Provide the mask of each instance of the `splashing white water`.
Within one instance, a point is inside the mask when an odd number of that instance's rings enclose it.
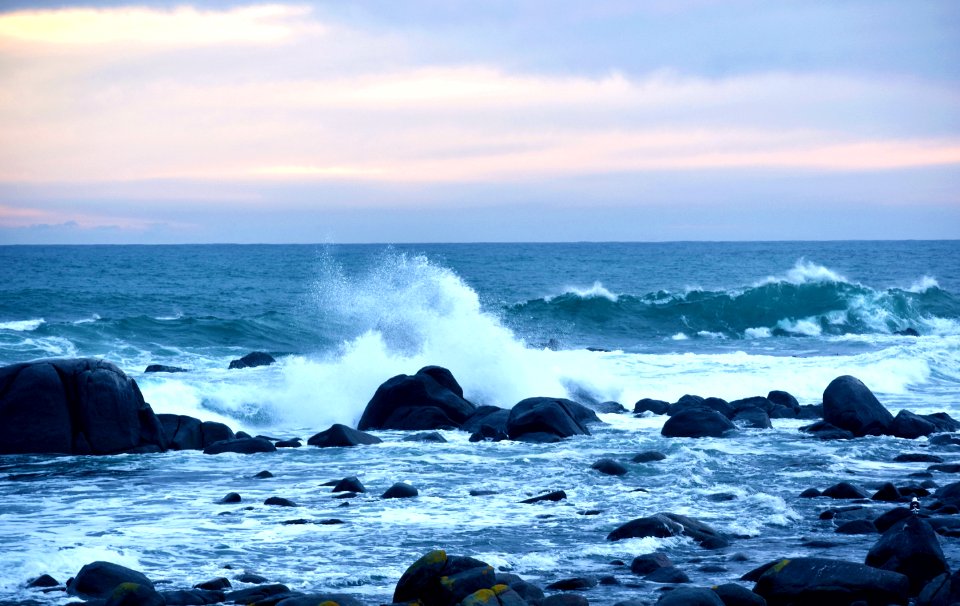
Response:
[[[848,282],[846,278],[834,271],[826,267],[807,260],[804,257],[796,261],[795,265],[782,276],[769,276],[754,286],[760,286],[784,282],[796,285],[815,283],[831,282],[835,283]]]
[[[27,332],[35,330],[46,322],[43,318],[14,321],[0,322],[0,330],[8,330],[20,332]]]

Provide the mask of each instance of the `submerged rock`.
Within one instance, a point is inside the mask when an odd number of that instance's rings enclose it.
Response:
[[[556,502],[567,498],[565,491],[560,490],[558,491],[554,491],[541,495],[523,500],[519,503],[526,504],[532,504],[545,501]]]
[[[54,453],[59,454],[112,454],[130,452],[158,452],[166,449],[166,436],[156,415],[145,401],[135,381],[127,376],[116,366],[103,360],[82,358],[48,360],[10,365],[0,368],[0,454]]]
[[[727,417],[716,411],[705,407],[693,407],[681,411],[671,416],[664,424],[661,430],[661,435],[668,437],[685,437],[690,438],[713,437],[721,437],[728,432],[737,430],[735,426]]]
[[[560,398],[546,398],[538,397],[523,400],[514,406],[508,417],[507,432],[510,439],[516,440],[540,442],[566,438],[576,435],[591,435],[586,426],[586,422],[600,422],[594,412],[573,401]]]
[[[239,369],[273,365],[276,361],[272,356],[264,352],[256,351],[248,354],[239,359],[232,360],[229,364],[229,369]]]
[[[608,541],[617,541],[630,538],[655,537],[664,538],[674,536],[685,536],[689,537],[706,549],[713,549],[725,547],[730,544],[729,539],[708,525],[691,517],[670,513],[659,513],[652,516],[635,519],[617,528],[606,537]]]
[[[591,468],[603,474],[608,475],[620,476],[628,473],[628,469],[623,465],[612,459],[602,459],[592,464]]]
[[[633,412],[636,414],[640,414],[648,411],[654,414],[659,415],[667,414],[670,408],[670,404],[664,401],[647,398],[643,398],[635,403]]]
[[[463,398],[463,391],[449,370],[435,366],[421,368],[415,375],[398,375],[381,384],[367,405],[357,427],[361,431],[383,429],[416,430],[459,429],[476,409],[474,405]]]
[[[767,567],[757,580],[753,591],[766,599],[769,606],[786,606],[791,604],[848,605],[861,600],[870,606],[887,606],[891,604],[907,605],[909,593],[909,580],[902,574],[875,568],[859,563],[821,558],[796,558],[780,560]]]
[[[363,493],[367,491],[364,486],[356,476],[349,476],[337,482],[332,489],[331,492],[335,493],[342,492]]]
[[[870,390],[858,379],[847,374],[836,378],[828,385],[823,394],[823,417],[825,421],[841,429],[848,430],[857,437],[868,435],[887,435],[894,420],[890,412],[881,404]]]
[[[158,364],[152,364],[145,367],[144,373],[176,373],[187,372],[187,370],[183,368],[179,367],[162,365]]]
[[[708,588],[690,587],[679,587],[663,594],[656,603],[657,606],[724,606],[724,602],[716,592]]]
[[[397,482],[381,495],[381,499],[404,498],[410,498],[418,496],[419,492],[415,487],[409,484],[401,482]]]
[[[90,598],[105,598],[119,585],[125,583],[140,585],[153,589],[153,584],[146,576],[139,572],[117,564],[103,561],[96,561],[82,567],[76,576],[67,585],[67,594]]]
[[[207,447],[203,450],[204,454],[216,455],[217,454],[228,453],[250,454],[259,453],[274,452],[277,450],[273,443],[263,438],[256,438],[251,438],[228,440],[224,440],[216,442]]]
[[[381,439],[372,435],[341,424],[335,424],[326,430],[318,433],[307,440],[309,445],[323,448],[326,447],[349,447],[361,445],[369,445],[382,443]]]

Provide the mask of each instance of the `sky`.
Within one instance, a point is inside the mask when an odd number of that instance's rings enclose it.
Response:
[[[912,0],[676,0],[518,1],[362,0],[347,2],[34,2],[0,1],[0,244],[241,242],[246,243],[919,239],[960,239],[960,2]]]

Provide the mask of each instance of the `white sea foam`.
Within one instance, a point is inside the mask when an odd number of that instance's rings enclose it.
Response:
[[[689,338],[686,334],[682,332],[678,332],[670,337],[671,340],[675,341],[679,341],[688,340]]]
[[[601,282],[596,281],[590,288],[582,288],[569,286],[564,289],[565,293],[573,294],[583,299],[603,298],[613,302],[618,302],[618,296],[604,287]],[[548,302],[556,297],[547,297]]]
[[[782,276],[770,276],[755,285],[760,286],[769,284],[786,282],[797,285],[812,283],[831,282],[836,283],[849,281],[838,273],[826,267],[807,260],[804,257],[796,261],[795,265]]]
[[[95,322],[101,319],[101,315],[94,313],[89,317],[76,320],[72,323],[75,325],[81,325]]]
[[[42,317],[37,319],[20,320],[0,322],[0,330],[8,330],[20,332],[27,332],[35,330],[45,323],[45,321]]]
[[[910,292],[918,294],[924,293],[929,290],[939,288],[939,283],[933,276],[924,275],[910,286],[908,290]]]
[[[816,318],[805,318],[799,320],[785,319],[777,322],[777,327],[789,333],[794,334],[808,336],[820,336],[822,333],[822,329]]]
[[[697,336],[704,338],[717,339],[726,339],[725,335],[721,333],[702,330],[697,333]]]
[[[746,329],[744,334],[746,338],[753,339],[757,339],[770,338],[772,335],[771,329],[766,327],[755,327]]]

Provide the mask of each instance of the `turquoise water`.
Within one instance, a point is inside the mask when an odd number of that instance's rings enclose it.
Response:
[[[154,409],[226,422],[236,429],[304,439],[336,422],[355,424],[377,386],[391,376],[435,363],[450,368],[474,403],[508,407],[529,396],[566,396],[585,402],[615,400],[630,408],[642,396],[672,401],[687,393],[735,399],[784,389],[811,405],[835,376],[850,373],[862,379],[894,414],[900,410],[960,412],[960,242],[942,242],[374,245],[0,247],[0,364],[57,356],[104,356],[135,378]],[[659,437],[662,418],[603,415],[606,426],[560,445],[472,444],[460,432],[446,432],[449,444],[404,443],[400,432],[382,432],[384,445],[336,452],[305,448],[249,457],[192,453],[106,457],[0,457],[0,592],[0,599],[66,603],[56,593],[40,597],[21,588],[26,579],[48,571],[62,581],[93,559],[117,560],[182,588],[224,573],[223,565],[251,569],[300,589],[349,591],[372,604],[388,601],[399,573],[432,546],[485,559],[541,584],[581,574],[615,574],[625,585],[590,590],[592,604],[655,596],[656,589],[608,563],[662,548],[699,584],[726,582],[773,556],[816,554],[862,560],[871,537],[839,537],[816,515],[830,503],[795,498],[804,488],[849,480],[868,485],[887,479],[906,484],[923,465],[889,463],[898,452],[926,448],[925,443],[886,438],[822,444],[797,431],[800,421],[775,421],[773,431],[745,430],[736,439],[670,440]],[[740,537],[729,550],[705,555],[725,572],[699,572],[703,551],[681,539],[648,539],[609,544],[603,538],[620,522],[659,511],[686,512]],[[603,456],[625,460],[649,448],[669,455],[661,464],[632,464],[625,478],[600,477],[589,465]],[[371,491],[344,510],[320,483],[357,474]],[[383,502],[375,497],[397,480],[409,480],[422,490],[415,503]],[[253,350],[266,350],[279,359],[275,366],[228,372],[229,361]],[[534,507],[517,505],[532,493],[566,489],[566,502]],[[260,505],[274,494],[302,503],[293,515]],[[283,526],[284,518],[344,519],[342,526]],[[157,363],[188,368],[187,374],[144,374],[145,366]],[[214,501],[233,489],[244,495],[243,506],[217,506]],[[805,549],[802,538],[830,539],[836,548]],[[264,468],[278,477],[266,483],[249,477]],[[498,491],[486,501],[468,495],[477,488]],[[735,495],[728,502],[709,499],[717,492]]]

